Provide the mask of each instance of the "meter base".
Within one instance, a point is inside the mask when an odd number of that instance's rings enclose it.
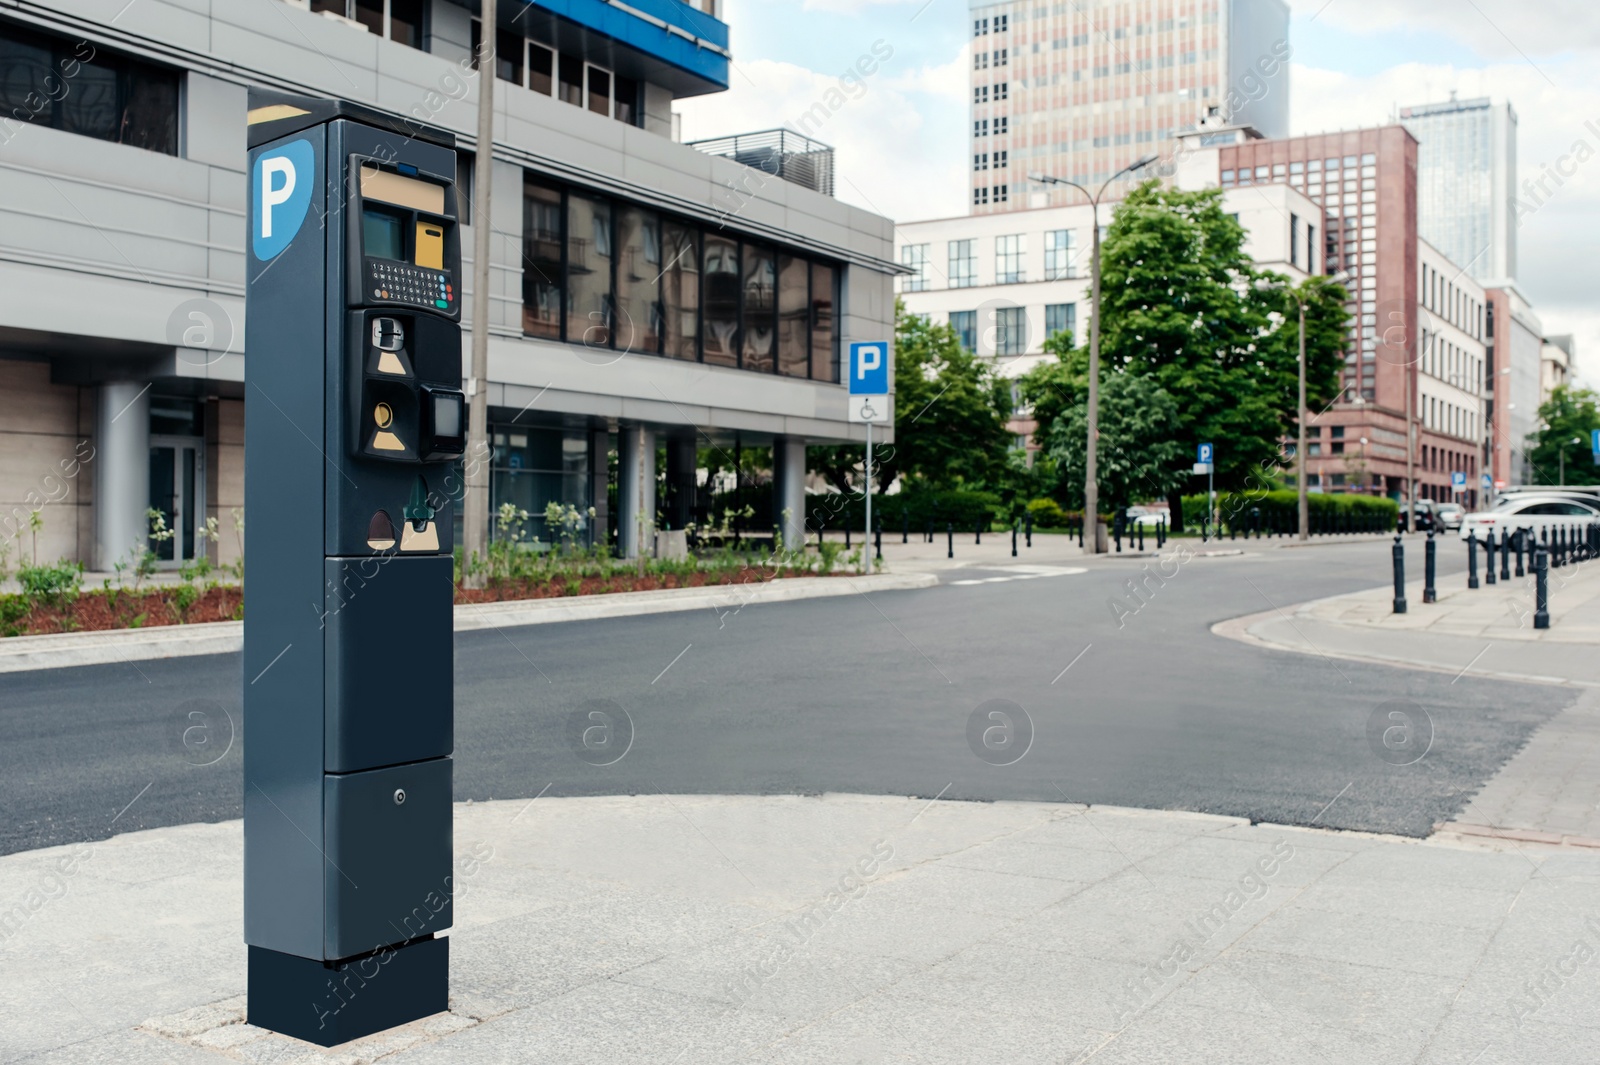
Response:
[[[251,945],[248,949],[248,992],[247,1023],[327,1048],[445,1011],[448,1005],[448,938],[428,938],[338,962],[322,962]]]

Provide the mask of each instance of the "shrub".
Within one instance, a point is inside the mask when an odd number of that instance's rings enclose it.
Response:
[[[1398,521],[1399,505],[1388,498],[1354,494],[1313,493],[1308,495],[1309,517],[1313,531],[1342,532],[1382,532],[1392,530]],[[1220,492],[1217,496],[1217,509],[1221,526],[1242,532],[1254,528],[1253,522],[1258,521],[1262,529],[1283,532],[1295,530],[1299,521],[1297,492],[1281,490],[1263,493],[1241,492]],[[1183,497],[1185,526],[1198,529],[1207,508],[1207,497],[1203,494]]]
[[[1041,498],[1030,501],[1026,509],[1033,517],[1034,525],[1039,528],[1056,529],[1067,527],[1070,521],[1069,514],[1052,498]]]
[[[931,521],[938,530],[948,523],[953,523],[957,529],[973,529],[981,522],[986,529],[1000,514],[1002,507],[1000,498],[992,493],[961,490],[940,490],[913,488],[893,495],[873,497],[874,521],[881,520],[885,529],[899,528],[908,521],[910,529],[921,530]],[[859,494],[823,493],[807,497],[804,516],[807,529],[814,531],[819,528],[838,529],[848,526],[860,529],[865,519],[863,498]]]

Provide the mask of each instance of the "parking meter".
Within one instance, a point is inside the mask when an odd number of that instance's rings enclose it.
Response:
[[[453,464],[465,450],[466,404],[461,385],[459,202],[453,137],[342,102],[252,92],[250,100],[246,304],[246,609],[244,648],[244,914],[250,1023],[328,1046],[446,1009],[451,895],[453,696]]]

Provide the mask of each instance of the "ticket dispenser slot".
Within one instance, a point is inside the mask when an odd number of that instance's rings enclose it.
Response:
[[[247,319],[246,511],[266,523],[246,562],[253,600],[244,640],[250,678],[243,691],[252,739],[245,752],[245,913],[250,1023],[328,1047],[446,1009],[450,917],[453,714],[453,468],[465,450],[467,408],[461,380],[460,247],[453,138],[345,103],[252,92],[251,105]]]

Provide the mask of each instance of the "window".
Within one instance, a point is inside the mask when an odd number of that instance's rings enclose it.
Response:
[[[1027,353],[1027,323],[1025,307],[1001,307],[994,310],[995,332],[994,355],[999,356],[1017,356]]]
[[[988,166],[988,153],[978,153],[973,156],[973,170],[976,172],[986,170]]]
[[[778,259],[777,281],[778,345],[778,371],[786,376],[805,377],[809,376],[808,323],[809,281],[809,265],[807,260],[788,255],[780,255]]]
[[[994,55],[994,66],[999,67],[1008,65],[1008,49],[1001,48]]]
[[[1003,33],[1007,32],[1008,26],[1008,15],[999,15],[994,18],[994,33]]]
[[[567,290],[566,337],[569,342],[604,349],[611,346],[613,327],[612,285],[613,253],[610,201],[577,193],[567,195]]]
[[[973,133],[974,137],[987,136],[989,131],[989,123],[987,119],[975,120]]]
[[[994,121],[994,131],[996,135],[1005,135],[1008,131],[1008,118],[1005,116],[999,116]]]
[[[973,36],[976,37],[984,35],[988,33],[989,20],[985,18],[974,20]]]
[[[989,53],[985,52],[974,52],[974,70],[980,70],[987,69],[988,65]]]
[[[616,272],[616,347],[620,350],[656,354],[661,350],[661,317],[658,299],[659,283],[662,272],[662,251],[660,222],[656,213],[634,206],[618,206],[616,217],[619,253]]]
[[[976,353],[976,311],[951,311],[949,317],[949,325],[955,333],[963,349],[972,353]]]
[[[974,189],[973,196],[973,202],[974,206],[982,206],[988,204],[989,190],[987,186],[981,186]]]
[[[1076,328],[1076,305],[1071,303],[1045,305],[1045,334],[1047,339],[1060,333],[1065,333],[1075,338]]]
[[[1002,82],[994,85],[994,99],[997,101],[1003,101],[1008,99],[1008,83]]]
[[[704,328],[704,361],[709,364],[731,366],[738,365],[738,349],[737,340],[741,278],[738,243],[721,233],[705,235],[704,281],[705,285]]]
[[[1064,229],[1045,232],[1044,237],[1044,280],[1049,281],[1070,279],[1076,276],[1076,236],[1073,230]]]
[[[974,104],[980,104],[987,103],[989,98],[989,87],[986,85],[973,87],[973,100]]]
[[[811,350],[811,379],[835,382],[840,381],[835,306],[836,308],[837,272],[832,266],[813,262],[811,270]]]
[[[550,50],[530,41],[528,47],[528,78],[527,87],[542,95],[549,96],[553,94],[554,84],[554,55]]]
[[[994,154],[994,168],[997,169],[1005,168],[1008,164],[1008,151],[999,151]]]
[[[583,62],[575,57],[560,55],[558,63],[559,78],[558,83],[558,98],[567,103],[577,106],[583,106]]]
[[[930,244],[904,245],[901,250],[901,264],[914,272],[904,279],[904,291],[911,292],[926,291],[929,287],[929,252]]]
[[[178,152],[178,73],[101,50],[88,43],[35,33],[0,21],[0,134],[7,138],[23,122],[171,155]]]
[[[357,0],[311,0],[310,10],[317,13],[326,12],[357,22],[370,32],[414,48],[421,48],[424,0]]]
[[[977,285],[977,259],[975,238],[948,242],[948,277],[952,288],[971,287]]]
[[[698,330],[700,291],[700,262],[698,229],[690,225],[669,221],[663,227],[663,251],[665,262],[661,288],[662,328],[664,335],[664,354],[673,358],[694,361],[698,359]]]
[[[747,369],[771,373],[775,367],[776,323],[776,261],[774,249],[746,243],[742,253],[743,281],[740,336],[742,341],[740,365]]]
[[[997,236],[995,245],[996,259],[996,284],[1021,283],[1025,278],[1025,237],[1021,235]]]
[[[519,85],[523,85],[525,38],[507,30],[500,30],[496,36],[496,72],[499,79],[509,81]]]
[[[615,79],[615,96],[614,117],[619,121],[629,125],[638,126],[642,110],[640,106],[640,83],[633,79],[617,75]]]
[[[523,309],[523,334],[560,340],[562,333],[562,196],[561,191],[528,181],[524,190]]]
[[[607,117],[611,115],[611,77],[608,71],[589,65],[586,70],[587,77],[588,109],[592,112]]]
[[[1300,222],[1299,217],[1291,212],[1290,219],[1290,265],[1298,265],[1299,257]]]

